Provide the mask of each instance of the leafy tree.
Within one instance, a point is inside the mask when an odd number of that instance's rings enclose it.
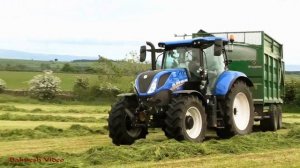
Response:
[[[292,80],[291,82],[287,82],[285,85],[285,96],[284,98],[285,102],[290,103],[294,102],[296,97],[296,82]]]
[[[45,63],[41,63],[40,67],[42,71],[47,70],[51,70],[51,68],[50,64]]]
[[[98,71],[100,76],[98,77],[102,80],[104,74],[108,80],[113,80],[114,78],[118,78],[126,72],[122,71],[122,69],[117,66],[113,61],[101,56],[101,58],[99,55],[99,59],[98,62],[99,62],[97,71]]]
[[[85,100],[89,99],[90,95],[89,90],[89,82],[88,78],[78,77],[75,82],[73,88],[73,92],[76,97],[80,100]]]
[[[69,63],[65,63],[62,68],[61,71],[64,72],[73,72],[74,70],[73,66],[72,68],[71,65]]]
[[[27,66],[22,64],[18,64],[15,66],[15,70],[22,71],[22,70],[26,70],[27,68]]]

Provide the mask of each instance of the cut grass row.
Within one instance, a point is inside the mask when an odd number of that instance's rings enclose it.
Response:
[[[195,157],[202,157],[219,155],[246,154],[256,152],[264,152],[276,150],[295,149],[300,148],[300,129],[299,125],[292,125],[288,132],[258,132],[243,136],[236,136],[227,140],[211,139],[201,143],[185,142],[187,141],[179,142],[172,140],[162,139],[154,140],[150,138],[145,140],[140,140],[130,146],[118,146],[104,145],[93,147],[86,151],[80,153],[60,152],[59,147],[55,144],[51,151],[40,153],[21,155],[17,155],[14,157],[25,157],[29,158],[49,156],[63,158],[65,162],[57,164],[51,164],[43,162],[34,164],[30,163],[17,163],[13,164],[8,161],[7,157],[2,157],[0,160],[0,164],[7,166],[21,166],[19,165],[34,167],[39,167],[43,166],[54,167],[79,166],[83,167],[98,166],[120,166],[120,165],[136,163],[137,164],[152,161],[162,161]],[[59,143],[64,143],[66,142],[60,141]],[[75,144],[81,142],[72,142]]]
[[[30,112],[35,113],[33,112],[42,113],[108,113],[108,112],[110,108],[109,106],[92,106],[74,105],[61,105],[63,106],[55,105],[41,105],[21,104],[14,103],[10,104],[8,103],[2,104],[0,103],[0,111],[20,112]]]
[[[78,118],[83,117],[94,117],[98,119],[99,118],[103,118],[108,116],[108,112],[107,114],[105,113],[71,113],[67,112],[69,113],[53,112],[22,112],[16,111],[18,112],[4,111],[0,111],[0,115],[7,113],[9,113],[19,115],[28,115],[26,114],[33,115],[52,115],[65,117],[66,116],[74,117]]]
[[[106,117],[98,118],[98,119],[94,117],[80,117],[62,116],[44,115],[34,115],[28,114],[22,115],[18,115],[10,113],[0,114],[0,120],[4,120],[19,121],[48,121],[67,122],[95,122],[102,123],[106,121],[107,119]]]
[[[58,137],[68,137],[81,136],[85,136],[95,134],[106,134],[107,132],[107,128],[105,127],[92,128],[85,126],[80,125],[76,124],[78,125],[72,125],[68,128],[66,129],[56,128],[52,126],[41,125],[32,129],[22,129],[4,130],[0,130],[0,141],[10,141],[14,140],[31,139],[54,138],[53,137],[57,138]]]
[[[15,129],[33,129],[41,125],[53,126],[53,127],[65,129],[70,127],[72,125],[77,124],[90,127],[101,127],[107,125],[107,123],[99,123],[95,122],[89,123],[71,122],[63,122],[45,121],[17,121],[1,120],[0,123],[0,130],[4,130],[6,129],[10,130]]]

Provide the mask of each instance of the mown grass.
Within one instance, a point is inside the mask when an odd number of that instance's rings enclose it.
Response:
[[[0,109],[0,115],[7,113],[9,113],[19,115],[28,115],[26,114],[35,115],[50,115],[66,117],[67,116],[79,118],[82,117],[94,117],[98,119],[101,118],[108,117],[108,113],[81,113],[61,112],[28,112],[12,111],[14,112],[8,111],[1,111]]]
[[[91,127],[98,127],[102,126],[107,125],[107,123],[91,122],[93,123],[83,122],[65,122],[47,121],[15,121],[5,120],[1,120],[0,123],[0,130],[4,130],[6,129],[10,130],[17,129],[32,129],[40,125],[44,125],[51,126],[58,128],[66,129],[72,125],[77,124],[86,126]]]
[[[2,105],[4,104],[0,104],[0,111],[13,112],[19,112],[38,113],[68,113],[87,114],[87,113],[90,114],[108,113],[110,107],[106,106],[85,106],[87,107],[81,106],[62,106],[60,107],[56,105],[40,105],[20,104],[15,104],[15,103],[11,105],[9,104]]]
[[[160,167],[166,168],[170,167],[175,168],[187,168],[185,167],[194,168],[202,167],[207,168],[223,168],[236,167],[240,168],[259,167],[265,168],[284,167],[300,167],[300,161],[299,163],[300,153],[300,148],[289,148],[285,149],[262,151],[257,151],[248,153],[236,154],[222,154],[210,155],[199,157],[192,157],[183,159],[169,160],[156,161],[148,162],[135,162],[131,164],[122,165],[123,168],[145,168],[143,167],[151,168],[155,168]],[[116,165],[108,166],[109,167],[120,167]]]
[[[75,124],[66,129],[57,128],[52,126],[42,125],[38,126],[33,129],[22,129],[4,130],[0,130],[0,141],[10,141],[14,140],[33,139],[49,138],[58,137],[66,137],[81,136],[85,136],[95,134],[107,134],[107,127],[91,128],[86,126],[78,125],[80,124]]]
[[[106,117],[98,118],[98,119],[94,117],[80,117],[62,116],[44,115],[34,115],[30,114],[22,115],[18,115],[10,113],[7,113],[0,115],[0,120],[4,120],[19,121],[48,121],[67,122],[104,122],[108,119]]]
[[[68,167],[77,166],[81,167],[98,166],[108,166],[126,164],[138,162],[156,161],[174,159],[182,159],[191,157],[221,154],[240,154],[253,152],[284,149],[291,148],[300,148],[300,126],[294,125],[287,133],[267,132],[259,132],[244,136],[236,136],[227,140],[218,140],[214,139],[203,142],[204,143],[179,142],[172,140],[155,141],[151,140],[139,140],[134,145],[128,146],[104,146],[94,147],[84,152],[75,154],[71,153],[52,151],[34,154],[24,155],[19,155],[14,157],[25,157],[29,158],[40,157],[50,157],[63,158],[65,162],[53,164],[44,162],[32,164],[33,163],[9,163],[8,159],[4,157],[5,158],[0,159],[0,164],[7,166],[22,166],[38,167],[42,166],[55,167]]]

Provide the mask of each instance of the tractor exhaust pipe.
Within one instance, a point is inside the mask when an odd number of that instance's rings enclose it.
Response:
[[[151,49],[146,51],[150,51],[151,52],[151,56],[152,70],[156,70],[156,51],[155,47],[152,43],[147,41],[146,43],[149,47],[150,46]]]

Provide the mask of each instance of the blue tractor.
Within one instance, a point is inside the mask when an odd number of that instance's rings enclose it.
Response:
[[[251,133],[254,121],[254,107],[250,88],[254,85],[244,73],[235,71],[229,71],[227,67],[230,62],[227,57],[225,46],[229,44],[231,40],[224,38],[212,36],[207,36],[175,41],[161,42],[157,45],[161,48],[156,49],[152,43],[148,42],[149,49],[145,46],[141,46],[140,53],[140,61],[143,62],[146,58],[146,52],[151,52],[151,56],[152,70],[146,71],[138,75],[135,81],[135,93],[129,93],[118,95],[122,97],[112,108],[108,118],[109,135],[115,145],[131,145],[136,139],[145,138],[148,133],[148,128],[161,128],[168,138],[173,138],[179,141],[184,140],[199,142],[203,141],[207,129],[211,129],[215,130],[218,136],[224,138],[228,138],[235,135],[242,135]],[[157,62],[156,53],[162,53],[162,64],[157,68]]]

